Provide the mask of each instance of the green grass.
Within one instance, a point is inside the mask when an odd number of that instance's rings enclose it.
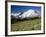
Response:
[[[12,20],[11,28],[11,31],[27,31],[36,30],[40,30],[41,28],[41,19],[39,18],[37,19],[32,19],[19,21],[20,20],[14,20],[16,19]]]

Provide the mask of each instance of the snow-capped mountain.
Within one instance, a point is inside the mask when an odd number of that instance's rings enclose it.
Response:
[[[38,11],[36,11],[31,9],[25,12],[21,12],[15,13],[11,13],[12,18],[20,19],[29,18],[39,17],[40,16],[40,12]]]

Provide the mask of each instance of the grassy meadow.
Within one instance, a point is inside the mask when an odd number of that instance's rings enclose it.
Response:
[[[27,31],[36,30],[40,30],[41,28],[41,18],[34,18],[32,19],[24,20],[20,20],[12,19],[11,22],[11,31]]]

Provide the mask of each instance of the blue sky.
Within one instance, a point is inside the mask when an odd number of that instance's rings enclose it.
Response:
[[[19,12],[24,12],[31,9],[38,11],[41,11],[41,7],[39,6],[23,6],[11,5],[11,10],[12,14],[14,11],[14,13]]]

